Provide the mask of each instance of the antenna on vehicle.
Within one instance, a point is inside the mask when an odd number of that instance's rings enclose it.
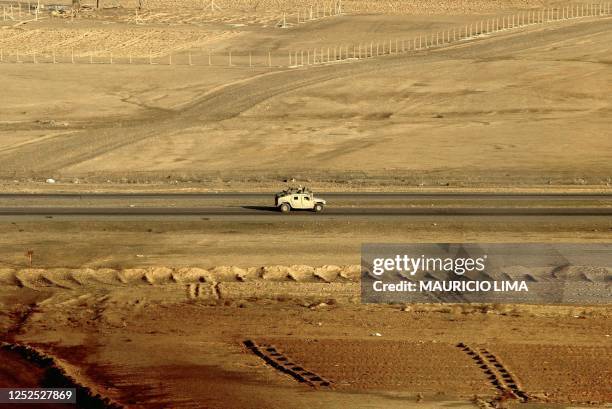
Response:
[[[286,21],[286,13],[283,13],[283,18],[277,23],[277,27],[278,26],[282,28],[286,28],[288,27]]]
[[[222,10],[215,2],[215,0],[211,0],[210,2],[210,6],[208,7],[206,7],[210,9],[210,11],[220,10],[218,11]]]

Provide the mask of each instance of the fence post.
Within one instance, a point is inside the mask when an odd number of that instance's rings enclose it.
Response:
[[[208,55],[208,65],[211,66],[212,66],[212,56],[211,51],[209,48]]]
[[[35,65],[37,62],[36,56],[36,52],[34,49],[33,54],[33,61]],[[0,54],[1,56],[1,52]]]
[[[74,64],[74,50],[75,49],[71,48],[71,63]]]
[[[113,55],[111,51],[110,53],[110,63],[112,66],[113,62]]]
[[[268,65],[271,69],[272,66],[271,57],[271,53],[269,50],[268,55]]]

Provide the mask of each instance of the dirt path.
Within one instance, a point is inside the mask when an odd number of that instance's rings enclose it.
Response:
[[[421,64],[450,59],[480,59],[502,58],[511,53],[538,47],[570,37],[591,36],[608,28],[609,20],[585,21],[574,24],[563,24],[497,36],[429,52],[364,61],[356,64],[344,64],[301,70],[284,71],[258,76],[251,80],[241,81],[206,94],[189,105],[183,107],[180,112],[155,112],[155,116],[145,117],[135,120],[119,121],[104,128],[92,129],[67,135],[62,135],[23,146],[8,153],[0,153],[0,159],[4,164],[2,172],[6,175],[24,171],[24,163],[28,164],[26,173],[54,172],[80,163],[145,139],[161,135],[173,135],[191,127],[225,121],[236,117],[254,106],[279,95],[285,95],[314,85],[318,85],[334,79],[347,78],[354,80],[359,76],[416,63]]]

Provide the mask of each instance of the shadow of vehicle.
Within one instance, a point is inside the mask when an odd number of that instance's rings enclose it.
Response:
[[[280,211],[277,207],[271,206],[242,206],[243,209],[255,210],[260,211],[275,212],[280,213]]]

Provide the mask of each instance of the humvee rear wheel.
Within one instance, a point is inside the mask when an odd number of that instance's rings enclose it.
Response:
[[[318,213],[322,211],[323,209],[323,205],[319,204],[315,204],[314,209],[314,211]]]
[[[288,213],[291,209],[289,205],[285,203],[280,206],[281,213]]]

